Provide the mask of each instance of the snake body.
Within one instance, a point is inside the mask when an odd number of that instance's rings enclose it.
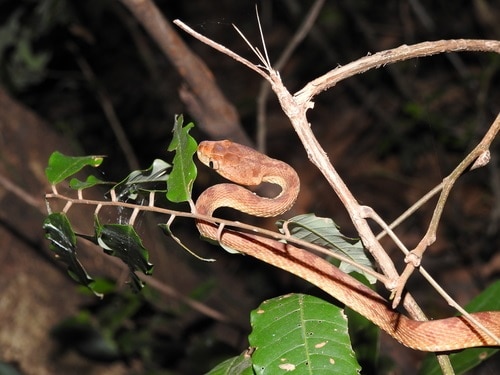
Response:
[[[303,249],[274,240],[234,230],[224,230],[219,233],[217,225],[203,220],[197,220],[197,227],[201,235],[243,253],[287,271],[303,279],[320,288],[342,303],[364,316],[404,345],[417,350],[435,352],[458,350],[471,347],[498,346],[497,342],[462,317],[454,317],[430,321],[416,321],[392,309],[388,301],[372,290],[320,257]],[[235,183],[246,185],[258,185],[262,182],[269,182],[281,185],[282,191],[276,198],[266,198],[258,196],[241,186],[226,183],[213,186],[205,190],[199,197],[196,203],[197,213],[209,216],[219,207],[229,207],[256,216],[276,216],[288,210],[294,203],[299,191],[299,179],[295,171],[286,163],[273,159],[250,148],[227,141],[203,141],[198,148],[198,156],[200,161]],[[496,336],[500,336],[500,311],[474,313],[473,316]]]

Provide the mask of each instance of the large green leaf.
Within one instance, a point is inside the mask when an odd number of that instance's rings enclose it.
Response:
[[[351,346],[347,325],[347,320],[341,308],[314,297],[300,294],[293,294],[266,301],[251,313],[252,332],[249,337],[250,344],[255,350],[252,356],[253,367],[256,374],[279,374],[289,372],[300,374],[359,374],[360,369]]]
[[[174,203],[178,203],[188,201],[191,197],[192,186],[197,174],[197,170],[193,160],[193,156],[197,149],[197,143],[189,134],[190,129],[195,126],[192,122],[183,127],[183,115],[176,116],[173,132],[173,138],[168,148],[168,151],[175,151],[175,155],[173,161],[173,168],[167,183],[168,186],[167,199]]]
[[[499,351],[499,348],[471,348],[450,355],[451,362],[456,374],[463,374],[475,367]],[[469,312],[486,311],[500,311],[500,281],[497,281],[487,288],[470,302],[464,309]],[[418,374],[427,375],[441,375],[441,370],[437,362],[436,357],[432,355],[427,355]]]
[[[57,151],[50,156],[48,165],[45,171],[48,181],[52,184],[57,184],[69,177],[77,173],[86,166],[98,167],[103,161],[103,156],[87,156],[79,157],[67,156]]]
[[[101,225],[96,217],[95,219],[95,240],[100,247],[108,254],[120,258],[130,269],[130,274],[133,288],[138,290],[142,288],[143,284],[135,273],[135,271],[140,271],[147,275],[152,274],[153,266],[149,261],[149,254],[147,250],[143,245],[141,239],[131,225],[111,224]]]
[[[364,250],[361,241],[347,237],[340,232],[338,227],[332,219],[319,217],[313,214],[306,214],[297,216],[286,221],[288,233],[295,237],[331,250],[336,253],[338,253],[351,259],[355,262],[368,268],[372,268],[372,265]],[[350,264],[341,261],[339,267],[344,273],[361,272]],[[363,274],[372,285],[377,281],[373,275]],[[277,223],[281,232],[285,232],[283,227],[285,221],[280,221]]]
[[[55,253],[57,258],[68,266],[68,273],[73,279],[81,284],[86,286],[98,296],[103,296],[98,291],[93,288],[94,281],[87,273],[77,258],[76,245],[76,236],[67,217],[64,213],[52,213],[44,220],[43,227],[45,231],[46,237],[50,242],[49,248]]]

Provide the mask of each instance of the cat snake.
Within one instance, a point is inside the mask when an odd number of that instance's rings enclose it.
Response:
[[[416,321],[393,309],[385,298],[352,277],[346,274],[321,257],[295,246],[253,234],[231,229],[218,230],[218,225],[199,219],[196,224],[199,231],[202,236],[265,262],[295,275],[318,287],[342,303],[364,316],[405,346],[421,351],[438,352],[457,350],[471,347],[498,346],[498,343],[463,317],[456,317],[427,321]],[[218,184],[208,188],[200,195],[196,202],[197,214],[212,216],[213,212],[220,207],[229,207],[251,215],[266,217],[276,216],[285,212],[294,204],[300,188],[299,177],[292,167],[281,161],[271,158],[248,147],[225,140],[200,142],[197,153],[200,161],[234,183]],[[500,311],[472,313],[474,317],[495,335],[500,337]],[[282,189],[279,195],[273,198],[262,197],[239,185],[255,186],[267,182],[279,185]]]

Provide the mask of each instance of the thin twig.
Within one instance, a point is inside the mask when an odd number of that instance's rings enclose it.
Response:
[[[477,166],[476,161],[481,157],[487,154],[489,155],[488,151],[491,144],[500,130],[500,112],[482,139],[478,144],[459,164],[447,177],[443,179],[442,190],[426,233],[417,245],[404,259],[407,264],[396,285],[393,291],[393,307],[397,306],[403,293],[404,287],[408,279],[416,268],[419,267],[423,255],[427,248],[435,242],[437,230],[446,201],[455,183],[458,179],[466,170],[472,166]],[[486,163],[490,160],[488,157],[482,163]]]
[[[441,191],[443,184],[441,183],[436,186],[422,197],[410,207],[401,214],[401,215],[388,225],[389,229],[394,229],[402,223],[421,207],[432,198]],[[383,230],[375,237],[379,240],[383,238],[387,233],[387,231]]]
[[[500,338],[494,334],[469,313],[458,304],[435,280],[424,268],[423,265],[417,268],[422,275],[429,283],[443,298],[448,304],[459,312],[468,320],[498,343],[500,346]],[[392,230],[376,212],[369,207],[366,207],[367,217],[371,218],[384,229],[384,232],[388,234],[402,252],[407,256],[410,252],[406,247],[399,239]]]
[[[280,71],[289,59],[295,50],[308,34],[315,22],[324,4],[325,0],[316,0],[307,13],[302,23],[285,48],[273,66],[276,71]],[[267,128],[266,123],[266,107],[269,95],[271,91],[268,82],[262,82],[257,97],[257,131],[256,142],[257,148],[260,152],[265,153]],[[261,32],[261,34],[262,41],[265,38]]]
[[[269,80],[268,75],[261,69],[246,59],[240,56],[231,50],[224,46],[220,44],[215,42],[199,33],[195,31],[180,20],[177,19],[172,22],[183,30],[202,42],[206,44],[224,54],[234,59],[257,73],[267,80]]]
[[[183,295],[174,290],[173,288],[158,280],[150,276],[139,274],[138,276],[142,279],[148,282],[148,284],[168,296],[173,297],[192,307],[194,309],[219,321],[225,322],[230,321],[228,317],[222,313],[215,310],[201,303]],[[23,201],[39,211],[40,213],[45,214],[47,209],[51,209],[48,205],[48,201],[43,202],[36,199],[26,191],[0,174],[0,185],[10,192],[14,194]],[[46,195],[46,199],[53,197],[61,197],[54,184],[52,188],[53,193]],[[79,198],[76,199],[66,200],[66,204],[64,209],[67,211],[73,204],[79,201]],[[118,258],[108,257],[110,261],[114,262],[122,268],[126,267]],[[95,201],[97,206],[102,207],[106,202]],[[137,209],[141,209],[145,206],[138,206]]]
[[[404,61],[410,59],[429,56],[442,53],[464,51],[491,52],[500,53],[500,41],[490,40],[479,40],[460,39],[456,40],[444,40],[418,43],[413,45],[405,45],[366,56],[343,66],[340,66],[313,80],[308,83],[294,95],[299,103],[304,103],[308,102],[316,95],[334,86],[339,82],[349,77],[374,69],[398,62]]]
[[[88,199],[83,199],[70,197],[57,193],[46,194],[46,199],[59,199],[67,202],[67,204],[79,204],[103,207],[107,206],[127,208],[150,212],[154,212],[165,215],[195,219],[222,225],[226,228],[236,228],[277,240],[287,241],[289,243],[336,259],[351,265],[360,271],[374,277],[384,284],[390,281],[385,276],[378,273],[374,270],[358,264],[353,260],[338,253],[333,252],[318,245],[293,237],[273,231],[243,223],[200,214],[174,210],[147,205],[138,205],[133,203],[113,201],[103,201]]]

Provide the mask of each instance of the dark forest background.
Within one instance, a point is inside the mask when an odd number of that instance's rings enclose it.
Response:
[[[202,374],[224,359],[245,350],[250,311],[264,299],[289,292],[316,292],[303,282],[250,259],[228,255],[200,241],[192,221],[177,223],[176,232],[196,253],[219,258],[215,264],[205,264],[193,258],[159,232],[153,216],[140,218],[138,231],[145,236],[155,268],[155,282],[137,296],[124,285],[124,268],[91,246],[81,248],[81,259],[94,274],[112,281],[111,293],[101,301],[78,288],[49,250],[42,229],[45,207],[43,196],[50,189],[43,174],[50,152],[57,150],[74,155],[108,155],[100,171],[106,179],[119,181],[133,169],[148,167],[155,158],[172,159],[167,151],[175,114],[183,114],[189,122],[201,119],[184,98],[186,86],[182,76],[121,1],[1,0],[0,5],[0,365],[23,374]],[[390,221],[437,184],[474,147],[500,111],[500,56],[488,53],[457,53],[412,60],[374,70],[349,79],[317,97],[309,118],[316,135],[355,196]],[[500,7],[494,0],[450,1],[407,0],[384,2],[327,0],[308,35],[279,72],[291,93],[321,74],[366,55],[405,44],[442,39],[500,39]],[[464,176],[450,197],[436,244],[426,254],[425,267],[462,305],[500,276],[500,200],[499,141],[494,142],[491,165]],[[159,1],[155,3],[169,22],[178,18],[206,36],[257,62],[231,24],[235,24],[256,45],[261,45],[254,8],[257,3],[271,62],[276,60],[292,38],[313,2],[293,0],[253,1]],[[311,212],[334,219],[346,234],[356,236],[345,210],[313,166],[272,94],[267,105],[266,153],[290,163],[301,175],[302,191],[292,214]],[[198,141],[232,135],[235,127],[256,144],[256,103],[261,83],[260,77],[235,61],[207,47],[173,26],[176,32],[213,73],[216,83],[239,115],[232,128],[221,127],[211,132],[197,126],[191,133]],[[409,351],[382,334],[378,373],[414,373],[423,354]],[[454,313],[414,275],[408,286],[430,315],[438,317]],[[428,204],[397,232],[410,248],[424,235],[433,207]],[[188,296],[226,315],[231,324],[220,322],[186,306],[180,296]],[[195,195],[219,179],[200,167]],[[499,360],[494,358],[475,373],[493,374],[500,370]],[[82,227],[92,227],[92,215],[83,209],[74,215]],[[116,126],[130,144],[128,150],[117,136]],[[274,220],[256,220],[251,223],[271,227]],[[402,258],[395,248],[388,247],[395,259]]]

